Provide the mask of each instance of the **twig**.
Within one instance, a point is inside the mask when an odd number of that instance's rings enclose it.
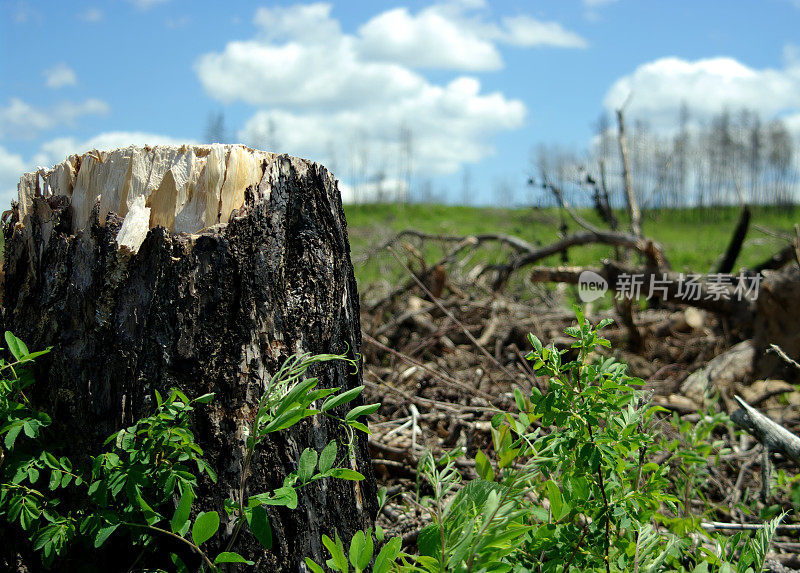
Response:
[[[581,546],[587,532],[588,526],[588,521],[583,526],[581,536],[578,541],[569,559],[564,567],[564,573],[568,573],[570,569],[571,564]]]
[[[454,403],[446,402],[418,396],[413,396],[396,388],[384,382],[373,372],[367,369],[365,373],[370,374],[380,381],[380,384],[364,380],[365,385],[384,390],[388,390],[402,397],[410,403],[415,403],[442,410],[452,412],[456,414],[461,414],[465,412],[488,412],[495,415],[499,411],[497,408],[480,406],[470,406]]]
[[[706,530],[752,531],[762,530],[767,524],[754,524],[736,523],[718,522],[714,521],[712,522],[702,522],[701,527]],[[789,531],[800,531],[800,524],[779,524],[777,527],[778,530]]]
[[[365,341],[378,347],[413,365],[423,369],[447,384],[464,391],[468,392],[486,400],[490,403],[497,398],[489,394],[478,389],[470,387],[450,376],[437,371],[407,355],[389,347],[381,343],[373,337],[362,331],[362,336]]]
[[[412,442],[411,449],[412,453],[416,451],[417,447],[417,436],[422,432],[418,424],[419,412],[415,405],[411,404],[409,407],[411,414],[412,420],[411,418],[412,438]]]
[[[797,369],[800,369],[800,364],[787,355],[778,345],[774,344],[770,344],[771,349],[770,352],[774,352],[776,354],[788,364],[792,366]]]
[[[430,291],[401,259],[394,250],[390,249],[397,260],[410,275],[421,289],[424,291],[431,301],[435,303],[454,323],[458,325],[467,337],[476,347],[480,351],[508,376],[511,381],[516,380],[516,376],[512,373],[481,345],[479,344],[477,340],[454,314],[442,304],[437,297],[433,295]]]

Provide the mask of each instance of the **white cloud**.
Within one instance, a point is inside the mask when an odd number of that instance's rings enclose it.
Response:
[[[366,59],[389,61],[409,66],[467,70],[494,70],[502,68],[502,59],[492,40],[488,38],[489,28],[463,21],[445,13],[440,7],[434,6],[412,16],[406,8],[398,8],[384,12],[370,20],[359,29],[358,47],[360,55]]]
[[[4,9],[9,8],[13,10],[14,14],[14,22],[17,24],[24,24],[31,22],[41,24],[42,20],[42,14],[28,2],[25,0],[19,0],[12,6],[8,2]]]
[[[259,147],[274,135],[279,143],[281,151],[315,159],[329,165],[337,158],[330,157],[332,144],[358,161],[366,161],[375,169],[396,169],[403,145],[399,136],[401,125],[410,131],[415,172],[431,175],[453,173],[465,162],[476,162],[491,154],[490,136],[499,131],[519,128],[524,120],[527,111],[521,102],[508,100],[498,93],[480,95],[480,82],[471,78],[459,78],[443,87],[428,85],[416,95],[388,105],[380,105],[361,110],[346,109],[320,112],[260,111],[251,118],[239,134],[241,140]],[[364,150],[369,150],[370,157],[363,158]],[[337,175],[348,175],[343,171]]]
[[[537,20],[529,16],[522,15],[514,17],[504,18],[505,32],[501,38],[507,43],[521,47],[547,46],[565,48],[588,48],[588,42],[578,34],[568,31],[556,22],[548,22]]]
[[[478,71],[499,69],[504,66],[496,43],[503,43],[525,48],[545,46],[564,48],[585,48],[588,44],[581,36],[565,29],[558,23],[539,20],[527,15],[502,18],[502,26],[487,20],[482,14],[485,2],[468,2],[436,4],[413,15],[405,8],[389,10],[371,19],[359,29],[358,40],[359,51],[365,59],[396,62],[407,66]]]
[[[77,85],[77,77],[74,71],[66,64],[62,62],[43,72],[46,79],[46,86],[53,89],[56,89],[67,86],[73,86]]]
[[[73,125],[79,117],[87,115],[106,115],[110,110],[108,104],[98,99],[89,99],[81,103],[63,102],[48,110],[39,109],[17,98],[11,98],[8,104],[4,107],[0,107],[0,138],[16,137],[24,139],[30,139],[36,136],[39,132],[51,129],[61,125]]]
[[[4,107],[0,107],[0,138],[6,137],[10,135],[16,135],[22,137],[32,137],[40,131],[53,127],[53,119],[49,114],[37,109],[23,101],[17,98],[11,98],[10,102]]]
[[[330,16],[332,5],[325,3],[316,3],[305,5],[295,5],[288,7],[260,8],[255,12],[254,23],[259,27],[262,38],[266,40],[281,41],[285,40],[316,44],[331,41],[336,41],[341,34],[339,23]]]
[[[80,15],[80,19],[86,22],[92,23],[96,23],[102,21],[103,17],[103,12],[96,8],[89,8],[84,12]]]
[[[152,7],[156,5],[168,2],[170,0],[127,0],[138,8],[142,10],[147,10]]]
[[[295,42],[277,45],[256,41],[230,42],[222,53],[204,54],[198,61],[195,68],[207,92],[214,97],[226,103],[240,100],[253,105],[276,106],[304,106],[322,108],[334,106],[359,105],[370,102],[385,102],[416,93],[427,83],[421,76],[403,67],[394,64],[370,63],[360,60],[348,38],[340,37],[338,42],[332,45],[314,44],[303,45]]]
[[[21,156],[12,153],[0,145],[0,211],[7,209],[10,201],[16,197],[16,186],[20,177],[26,170],[28,166]]]
[[[783,69],[753,69],[728,56],[691,61],[669,57],[641,65],[632,73],[617,80],[605,95],[604,104],[609,111],[616,109],[631,95],[626,111],[629,117],[645,119],[655,129],[675,128],[681,105],[685,102],[695,120],[706,120],[726,109],[735,112],[745,108],[756,111],[766,118],[800,111],[800,66],[790,64]]]
[[[400,153],[400,125],[406,126],[412,132],[414,171],[419,174],[453,173],[466,161],[479,161],[494,152],[490,140],[495,133],[522,127],[527,112],[524,105],[499,93],[482,93],[479,80],[461,76],[442,86],[433,83],[412,68],[427,66],[454,69],[493,69],[503,64],[495,43],[504,42],[524,46],[548,44],[578,45],[579,37],[557,37],[562,28],[545,24],[537,29],[532,18],[507,18],[499,26],[472,12],[486,7],[482,0],[464,0],[432,6],[414,15],[403,9],[387,11],[368,21],[355,35],[343,33],[328,3],[290,8],[260,8],[254,17],[259,33],[252,39],[229,42],[221,52],[207,53],[199,58],[194,67],[207,93],[225,103],[241,101],[260,108],[238,134],[244,142],[258,146],[277,139],[280,151],[332,162],[331,147],[338,148],[336,161],[349,152],[348,169],[360,149],[371,149],[373,170],[386,163],[396,170]],[[387,40],[391,31],[394,44]],[[454,17],[443,20],[443,13]]]
[[[583,5],[585,9],[584,16],[590,21],[596,22],[601,20],[600,11],[608,5],[616,3],[619,0],[583,0]]]

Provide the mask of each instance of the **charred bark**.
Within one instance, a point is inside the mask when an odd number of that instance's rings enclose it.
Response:
[[[74,229],[74,197],[55,195],[39,188],[27,205],[22,199],[5,228],[5,326],[35,349],[53,345],[53,351],[41,361],[32,399],[52,416],[66,452],[77,462],[101,451],[104,437],[154,411],[153,391],[165,393],[175,386],[191,397],[215,391],[215,401],[194,411],[195,435],[220,479],[216,485],[205,483],[194,510],[217,510],[225,521],[223,502],[238,487],[244,450],[243,425],[254,415],[253,406],[263,390],[263,380],[295,351],[357,355],[361,346],[358,298],[351,260],[345,218],[335,180],[324,167],[299,159],[268,154],[260,164],[262,176],[244,190],[243,202],[228,215],[219,213],[221,223],[193,232],[174,233],[160,225],[150,229],[136,253],[116,244],[123,218],[111,210],[103,218],[98,201],[84,230]],[[357,470],[367,477],[360,484],[327,478],[302,489],[297,510],[269,510],[274,540],[273,551],[265,552],[249,534],[241,535],[234,550],[257,562],[258,571],[298,571],[305,556],[325,562],[321,535],[337,529],[344,540],[371,523],[376,512],[376,487],[365,437],[356,438]],[[279,435],[256,452],[247,488],[250,495],[279,488],[306,446],[321,450],[331,439],[342,439],[345,431],[325,419],[312,418]],[[318,365],[313,372],[322,387],[351,388],[361,384],[361,375],[341,362]],[[114,551],[74,557],[106,571],[127,570],[136,556],[117,547]],[[222,546],[230,532],[223,524],[214,543]],[[59,570],[74,570],[75,561],[58,563]],[[27,566],[37,571],[38,557]]]

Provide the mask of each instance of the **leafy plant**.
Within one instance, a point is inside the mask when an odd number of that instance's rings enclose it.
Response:
[[[533,349],[527,356],[537,373],[547,381],[545,389],[533,388],[527,396],[519,389],[514,390],[515,412],[498,412],[492,419],[492,453],[479,451],[474,458],[478,478],[464,484],[453,460],[458,450],[436,459],[429,451],[421,460],[416,474],[433,489],[427,496],[418,482],[415,504],[427,511],[431,521],[418,535],[419,556],[398,555],[393,570],[404,572],[508,571],[565,573],[570,570],[607,572],[710,571],[760,572],[777,521],[773,521],[752,539],[740,534],[725,540],[704,533],[688,502],[701,489],[709,462],[724,451],[713,433],[728,418],[709,409],[695,425],[675,419],[683,439],[666,442],[657,426],[662,408],[651,406],[640,380],[627,374],[625,365],[596,351],[611,344],[598,331],[611,321],[602,321],[595,329],[577,309],[578,324],[565,330],[576,341],[566,350],[544,345],[533,335],[528,336]],[[351,554],[349,564],[339,537],[325,542],[332,556],[327,565],[335,571],[361,570]],[[687,539],[688,532],[719,544],[724,550],[716,553]],[[651,461],[655,454],[671,454],[672,464]],[[674,468],[682,479],[673,484]],[[673,532],[658,526],[671,525]]]
[[[358,481],[364,477],[354,469],[354,431],[370,431],[359,419],[379,409],[379,404],[362,405],[345,411],[341,417],[334,413],[359,395],[363,386],[338,394],[339,388],[317,389],[318,379],[304,379],[305,372],[314,364],[334,360],[354,361],[342,355],[297,354],[289,358],[267,383],[252,424],[246,429],[247,449],[237,500],[227,499],[224,508],[236,525],[224,551],[209,556],[206,545],[218,532],[222,519],[217,511],[201,511],[191,520],[192,509],[197,497],[198,476],[205,474],[215,483],[216,475],[190,430],[190,416],[196,406],[208,404],[215,396],[209,393],[192,400],[175,388],[165,400],[157,391],[155,413],[111,435],[105,443],[111,449],[94,457],[90,468],[75,469],[66,457],[59,458],[46,449],[48,442],[40,433],[52,423],[49,417],[32,406],[23,392],[34,380],[25,366],[44,352],[30,353],[21,340],[6,332],[6,340],[15,362],[0,361],[0,372],[8,375],[0,382],[0,431],[5,449],[0,449],[2,488],[0,492],[0,513],[10,522],[19,523],[47,567],[78,538],[90,540],[99,549],[111,536],[124,531],[134,543],[150,550],[156,546],[156,538],[163,535],[178,541],[201,558],[204,567],[215,572],[221,563],[253,564],[231,549],[242,528],[246,526],[264,547],[271,548],[271,531],[266,506],[297,507],[297,490],[326,477]],[[243,498],[250,467],[258,445],[267,435],[284,430],[305,418],[319,414],[331,418],[346,428],[347,467],[337,467],[338,445],[333,440],[320,452],[307,448],[299,456],[297,469],[286,476],[280,489]],[[61,514],[62,500],[55,493],[69,489],[70,508]],[[177,554],[171,554],[173,565],[180,571],[189,570]]]
[[[332,557],[326,561],[326,565],[333,571],[349,573],[351,565],[355,573],[365,571],[372,561],[374,551],[373,532],[369,530],[356,532],[351,539],[349,551],[345,551],[344,544],[336,531],[334,541],[326,535],[322,535],[322,542]],[[377,555],[372,569],[373,573],[384,573],[389,572],[396,560],[401,554],[401,538],[395,537],[385,543]],[[313,573],[323,573],[324,569],[310,558],[306,558],[305,563]],[[383,531],[377,526],[374,534],[378,542],[384,542]]]

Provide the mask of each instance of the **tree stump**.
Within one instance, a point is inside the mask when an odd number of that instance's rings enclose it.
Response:
[[[305,160],[258,151],[237,145],[134,147],[72,156],[50,170],[24,174],[19,185],[19,199],[5,228],[4,324],[34,350],[53,345],[53,352],[40,359],[32,398],[39,407],[49,412],[73,460],[100,453],[104,438],[155,410],[154,390],[166,394],[174,386],[192,397],[215,391],[215,401],[194,411],[195,434],[220,482],[203,486],[194,510],[217,510],[224,519],[223,501],[237,490],[245,447],[241,431],[263,389],[263,380],[294,352],[358,354],[361,344],[358,300],[343,209],[335,178],[322,166]],[[265,552],[248,533],[240,537],[235,550],[258,563],[257,571],[301,571],[306,555],[322,563],[327,557],[320,536],[337,529],[344,539],[372,523],[376,510],[376,487],[364,434],[356,442],[357,468],[367,479],[359,484],[327,478],[302,489],[297,510],[269,511],[274,541],[273,551]],[[320,449],[344,431],[318,416],[280,434],[256,452],[248,485],[250,495],[279,488],[306,446]],[[314,368],[322,387],[353,388],[361,383],[361,373],[341,362],[328,362]],[[116,549],[83,557],[103,571],[127,570],[135,556]],[[75,563],[56,563],[59,570],[74,570]],[[223,525],[215,542],[221,545],[227,536]],[[26,563],[31,570],[39,569],[38,556]]]

